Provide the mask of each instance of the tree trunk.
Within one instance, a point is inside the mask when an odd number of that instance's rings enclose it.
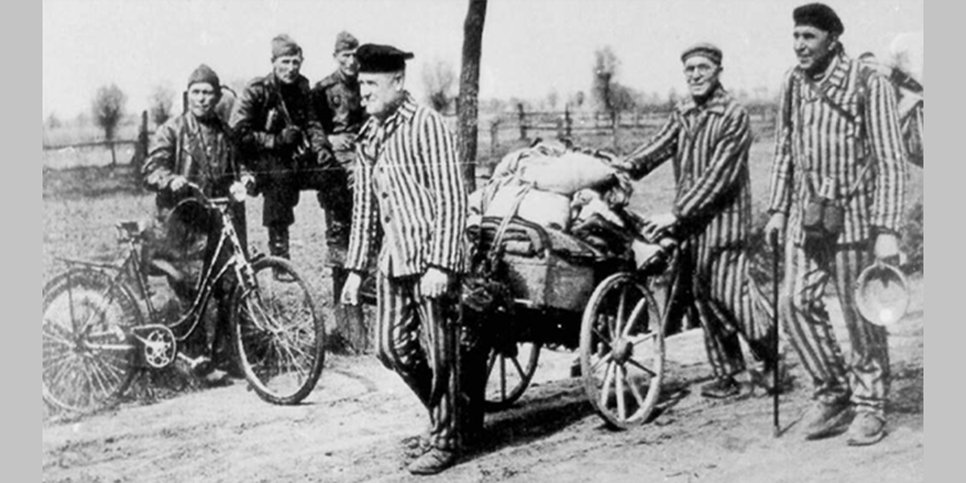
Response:
[[[461,158],[463,175],[468,191],[476,191],[476,165],[478,126],[478,102],[479,82],[482,36],[486,12],[487,0],[468,0],[468,9],[464,24],[464,39],[462,53],[462,59],[458,108],[458,145]]]

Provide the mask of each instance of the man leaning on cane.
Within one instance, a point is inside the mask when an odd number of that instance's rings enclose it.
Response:
[[[898,238],[906,176],[894,90],[886,78],[847,56],[839,39],[845,28],[836,13],[826,5],[814,3],[795,8],[793,36],[798,65],[789,71],[783,84],[776,151],[771,177],[770,217],[765,235],[784,234],[786,275],[781,305],[783,323],[790,341],[813,381],[815,404],[803,421],[806,439],[819,439],[849,430],[848,445],[866,445],[878,442],[885,434],[885,409],[889,380],[887,331],[860,316],[852,292],[858,274],[875,259],[889,262],[899,257]],[[847,365],[832,330],[823,298],[828,282],[835,282],[851,344],[851,362]]]

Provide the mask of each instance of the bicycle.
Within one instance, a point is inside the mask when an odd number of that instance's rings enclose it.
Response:
[[[200,208],[221,224],[214,249],[210,251],[189,307],[173,321],[165,320],[152,304],[146,269],[139,253],[147,233],[141,223],[126,220],[117,224],[118,243],[127,247],[127,254],[120,262],[106,263],[57,257],[69,267],[46,283],[43,290],[42,355],[43,400],[55,408],[83,414],[116,403],[140,371],[157,371],[167,368],[178,359],[193,361],[180,350],[202,320],[216,285],[228,277],[233,284],[229,319],[232,357],[252,388],[266,402],[285,405],[300,403],[314,388],[323,370],[325,333],[322,316],[308,284],[288,260],[259,254],[249,260],[233,226],[229,198],[206,198],[198,187],[189,184],[195,195],[180,202],[175,209]]]

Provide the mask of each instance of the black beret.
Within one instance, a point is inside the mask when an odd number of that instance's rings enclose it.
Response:
[[[356,51],[356,57],[359,63],[359,72],[378,73],[395,72],[405,69],[405,61],[414,57],[413,53],[402,51],[392,46],[373,44],[365,44],[358,47]]]
[[[703,42],[693,45],[685,50],[684,50],[681,56],[681,61],[684,62],[690,57],[696,55],[704,56],[716,64],[721,65],[723,55],[721,50],[716,46],[709,43]]]
[[[844,31],[844,26],[835,11],[827,5],[819,3],[812,3],[797,7],[793,12],[793,18],[796,25],[808,25],[840,36]]]

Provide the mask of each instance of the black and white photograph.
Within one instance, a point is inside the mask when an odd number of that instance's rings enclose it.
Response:
[[[643,482],[924,482],[924,381],[924,0],[166,0],[43,0],[42,10],[41,480],[47,482]]]

